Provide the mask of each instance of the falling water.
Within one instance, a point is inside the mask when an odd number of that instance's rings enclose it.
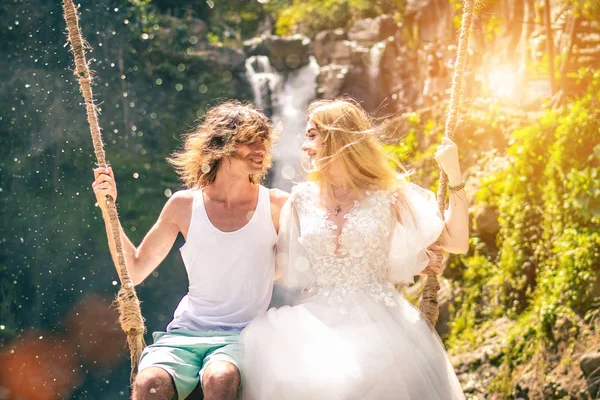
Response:
[[[268,57],[264,56],[252,56],[246,62],[246,72],[253,89],[255,102],[257,106],[268,112],[272,109],[272,117],[274,124],[280,128],[280,137],[274,149],[274,164],[270,173],[271,187],[289,191],[294,184],[302,180],[303,172],[301,165],[301,138],[306,126],[306,111],[308,104],[316,97],[316,78],[319,72],[319,67],[315,59],[311,57],[309,64],[297,70],[287,74],[277,73],[270,64]]]
[[[280,83],[280,77],[275,69],[271,65],[268,56],[253,56],[246,59],[245,63],[246,73],[252,88],[255,103],[258,108],[264,110],[268,113],[271,113],[272,102],[271,104],[272,93],[276,92],[277,88]]]
[[[382,55],[385,48],[385,41],[381,41],[373,45],[369,51],[369,57],[368,74],[370,82],[371,94],[371,98],[378,99],[379,91],[380,67]]]
[[[379,67],[384,48],[385,48],[385,41],[381,41],[373,45],[369,51],[369,77],[372,79],[376,79],[379,74]]]

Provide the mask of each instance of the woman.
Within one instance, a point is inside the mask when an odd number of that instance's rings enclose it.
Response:
[[[373,134],[373,127],[367,115],[355,101],[347,99],[311,103],[303,150],[311,165],[308,181],[295,187],[282,213],[277,254],[279,274],[284,285],[298,293],[288,306],[269,310],[267,314],[254,320],[242,334],[241,342],[245,352],[243,364],[244,399],[350,399],[399,400],[464,399],[461,388],[439,338],[417,310],[394,289],[394,283],[412,281],[414,275],[423,272],[429,260],[427,248],[437,241],[447,252],[462,253],[468,249],[468,216],[456,146],[446,138],[435,156],[449,178],[451,199],[445,222],[440,217],[434,194],[408,182],[392,168]]]

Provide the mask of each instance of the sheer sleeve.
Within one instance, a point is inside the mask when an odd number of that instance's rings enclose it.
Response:
[[[297,198],[293,193],[285,204],[282,209],[280,217],[280,227],[276,249],[276,277],[272,305],[277,306],[293,303],[295,299],[302,289],[312,286],[314,281],[314,277],[309,260],[303,247],[300,242],[300,226],[297,208],[295,203]]]
[[[388,264],[388,279],[395,283],[413,283],[415,275],[419,274],[429,263],[431,253],[427,247],[436,242],[442,233],[445,225],[439,210],[435,196],[432,192],[411,183],[405,182],[400,187],[395,194],[395,204],[398,214],[393,226]]]

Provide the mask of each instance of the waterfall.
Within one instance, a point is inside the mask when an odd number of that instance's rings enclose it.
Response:
[[[308,65],[286,74],[275,71],[266,56],[252,56],[246,60],[246,73],[253,90],[255,104],[261,109],[271,116],[275,127],[279,128],[279,139],[274,148],[274,154],[273,167],[269,173],[271,187],[289,191],[294,184],[303,180],[303,170],[301,166],[301,152],[300,148],[306,125],[306,112],[308,104],[316,97],[316,79],[319,72],[319,67],[313,56]]]
[[[257,107],[267,113],[270,113],[272,105],[271,100],[272,93],[276,92],[280,81],[280,77],[277,72],[271,65],[268,56],[253,56],[246,59],[245,66],[247,76],[252,88],[253,92],[254,101]]]
[[[371,96],[375,103],[379,98],[380,91],[379,87],[380,77],[380,68],[381,60],[385,46],[385,41],[380,41],[372,46],[369,52],[369,56],[368,75],[370,82]],[[375,104],[378,106],[380,104]]]
[[[378,78],[380,66],[381,58],[383,54],[383,50],[385,49],[385,41],[380,41],[371,47],[369,51],[369,62],[368,73],[371,80],[375,80]]]

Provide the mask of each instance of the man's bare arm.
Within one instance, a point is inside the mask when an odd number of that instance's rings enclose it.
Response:
[[[144,238],[139,247],[135,246],[127,236],[121,226],[119,226],[126,264],[132,281],[136,285],[142,282],[164,259],[168,254],[181,230],[177,222],[182,209],[188,202],[184,195],[178,195],[179,191],[167,201],[157,221]],[[99,168],[95,170],[96,179],[93,185],[94,190],[105,220],[108,221],[107,208],[103,203],[106,194],[110,194],[116,199],[116,186],[112,170]],[[109,240],[109,245],[114,262],[116,253],[116,245],[113,239],[108,222],[105,222]]]

